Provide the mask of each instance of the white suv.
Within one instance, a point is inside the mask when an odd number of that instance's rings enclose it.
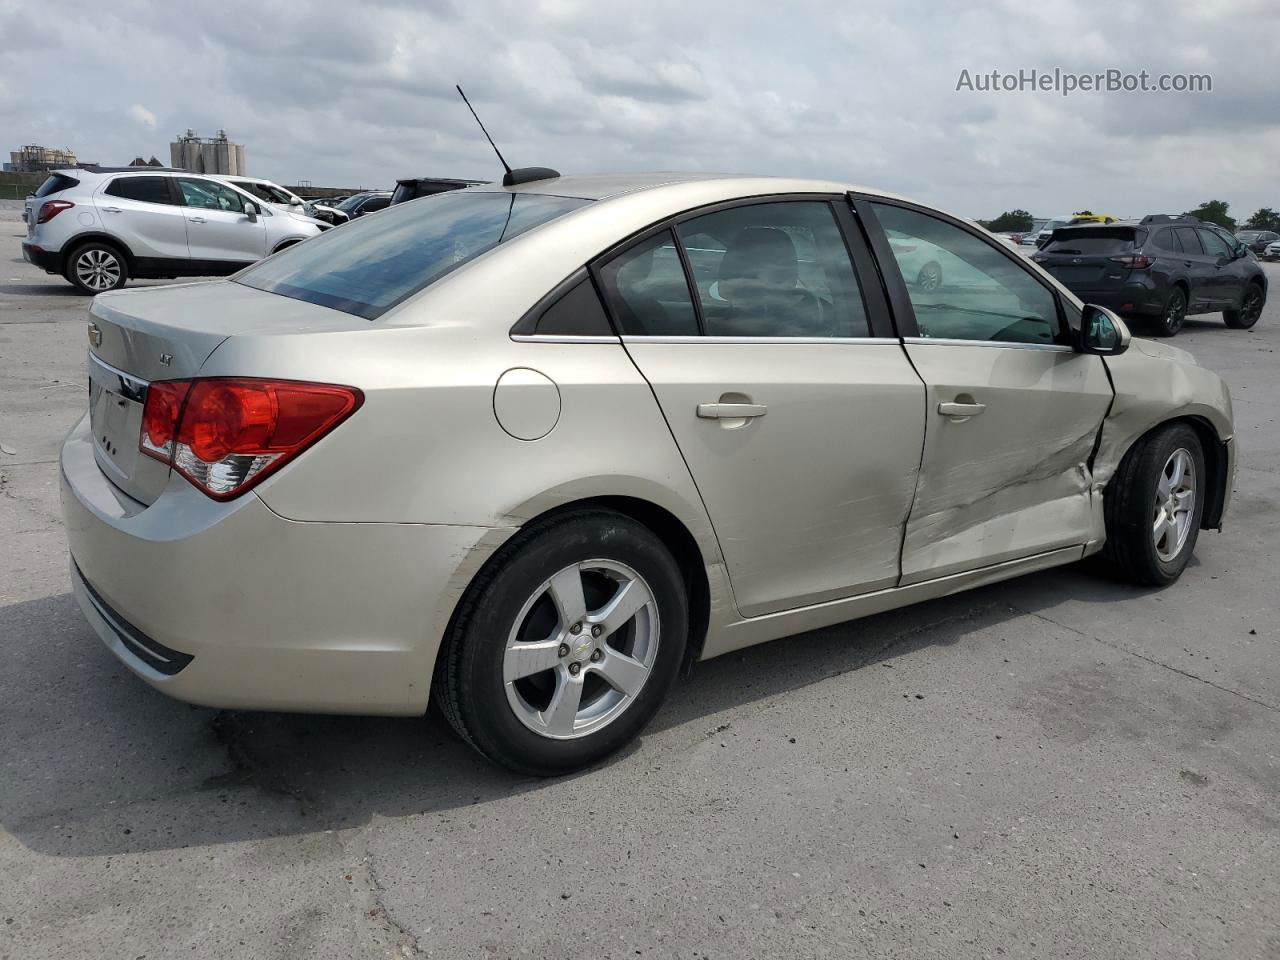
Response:
[[[167,169],[86,167],[54,171],[26,203],[27,238],[22,247],[25,259],[49,272],[59,274],[86,293],[94,294],[124,286],[129,278],[227,275],[280,249],[322,233],[329,225],[297,213],[270,207],[247,192],[208,176]]]

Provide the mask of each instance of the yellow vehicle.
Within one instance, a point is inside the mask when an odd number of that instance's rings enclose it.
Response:
[[[1109,224],[1115,222],[1116,218],[1107,214],[1096,214],[1088,210],[1085,210],[1073,213],[1070,225],[1086,223],[1096,223]]]

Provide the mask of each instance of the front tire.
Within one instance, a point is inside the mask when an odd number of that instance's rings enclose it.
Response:
[[[680,567],[658,537],[635,520],[610,511],[597,510],[557,517],[532,525],[507,543],[466,592],[441,650],[434,681],[434,697],[458,735],[489,759],[516,772],[538,776],[560,775],[588,766],[623,747],[648,723],[667,695],[683,660],[688,630],[688,603]]]
[[[1159,429],[1139,440],[1126,454],[1104,492],[1104,514],[1107,536],[1103,557],[1117,577],[1139,585],[1162,586],[1176,582],[1193,553],[1203,512],[1206,474],[1203,446],[1195,430],[1184,424],[1174,424]]]
[[[64,277],[81,292],[92,295],[120,288],[128,281],[128,267],[126,259],[121,251],[111,244],[92,240],[74,249],[66,262]]]
[[[1242,298],[1240,308],[1236,310],[1226,310],[1223,315],[1226,326],[1233,329],[1248,329],[1254,327],[1261,315],[1265,302],[1265,296],[1260,286],[1250,282]]]

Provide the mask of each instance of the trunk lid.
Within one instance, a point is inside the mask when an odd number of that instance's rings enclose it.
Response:
[[[139,451],[139,439],[147,391],[152,381],[192,378],[219,345],[235,335],[283,335],[369,328],[369,322],[328,308],[267,293],[225,280],[116,292],[97,296],[90,307],[88,368],[90,416],[97,462],[107,477],[127,495],[147,505],[156,500],[168,482],[169,466]]]

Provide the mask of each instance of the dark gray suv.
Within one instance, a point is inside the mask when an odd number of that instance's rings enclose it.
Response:
[[[1221,312],[1228,328],[1250,329],[1261,316],[1267,293],[1267,277],[1248,247],[1219,227],[1184,216],[1154,215],[1135,221],[1060,227],[1032,258],[1086,302],[1105,306],[1125,315],[1148,318],[1158,336],[1174,336],[1189,315]]]

